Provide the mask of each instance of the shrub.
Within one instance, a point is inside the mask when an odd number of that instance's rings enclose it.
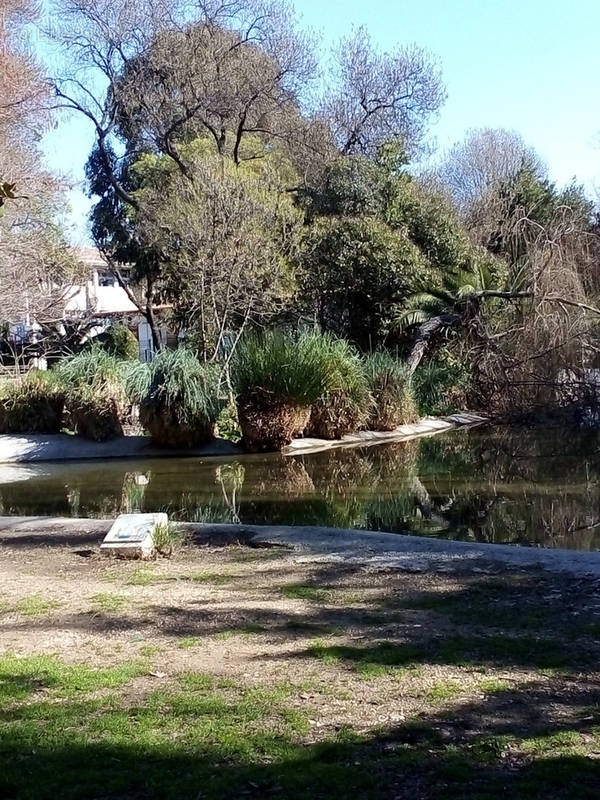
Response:
[[[104,332],[96,338],[97,343],[110,354],[121,360],[136,360],[139,356],[139,344],[134,334],[126,327],[119,323],[114,323]]]
[[[327,386],[327,356],[330,346],[327,338],[317,333],[304,333],[297,335],[282,331],[273,331],[262,334],[249,334],[238,346],[232,364],[232,377],[237,399],[239,420],[245,446],[252,451],[277,450],[291,442],[293,438],[304,430],[310,415],[310,407],[323,393]]]
[[[154,442],[162,446],[192,447],[209,441],[215,437],[215,424],[223,406],[220,391],[219,368],[215,365],[202,363],[191,350],[182,347],[175,350],[162,350],[150,364],[141,364],[130,372],[127,382],[128,393],[133,401],[139,404],[141,422],[149,431]]]
[[[18,382],[4,384],[0,389],[0,433],[57,433],[61,430],[64,404],[64,395],[51,373],[34,371]]]
[[[237,408],[233,402],[228,402],[222,410],[217,421],[217,428],[218,436],[233,443],[237,443],[241,440],[242,436],[237,413]]]
[[[416,371],[413,377],[414,392],[420,413],[424,415],[444,415],[463,410],[469,405],[467,399],[470,383],[470,375],[467,368],[456,357],[442,351],[436,358],[420,366]]]
[[[415,422],[419,418],[412,390],[410,375],[405,365],[396,358],[386,351],[378,351],[365,358],[365,370],[369,387],[373,398],[373,406],[367,422],[369,428],[373,430],[388,431],[393,430],[400,425]]]
[[[370,394],[362,362],[358,354],[348,342],[325,335],[324,340],[327,347],[326,357],[327,369],[327,384],[324,392],[313,405],[307,431],[309,435],[330,439],[337,439],[362,427],[368,419],[373,401]]]
[[[76,433],[97,442],[124,435],[123,426],[127,420],[130,412],[124,388],[126,369],[124,363],[99,346],[94,344],[90,349],[60,363],[55,371],[65,390],[66,404]]]

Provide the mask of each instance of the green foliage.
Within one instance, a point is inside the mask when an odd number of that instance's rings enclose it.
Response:
[[[237,413],[237,409],[234,403],[230,402],[223,407],[217,421],[217,425],[218,437],[235,443],[239,442],[242,436]]]
[[[0,433],[57,433],[61,430],[64,401],[64,394],[52,373],[35,371],[28,374],[24,379],[14,382],[6,382],[0,388]]]
[[[89,349],[59,363],[55,370],[58,379],[64,387],[66,398],[66,405],[77,433],[92,440],[101,441],[123,435],[123,423],[127,420],[128,409],[124,387],[127,369],[126,364],[104,349],[96,344]]]
[[[411,378],[409,372],[404,364],[387,351],[381,350],[373,353],[365,358],[364,367],[365,373],[373,400],[373,407],[368,422],[369,428],[375,430],[392,430],[401,425],[417,421],[418,417],[411,385]]]
[[[311,405],[326,392],[330,378],[329,356],[331,347],[330,339],[317,332],[296,334],[280,330],[263,333],[252,333],[239,343],[232,364],[232,379],[237,398],[238,414],[245,447],[252,451],[264,451],[279,450],[304,430],[308,423]]]
[[[94,344],[88,349],[76,355],[61,361],[53,371],[62,384],[68,391],[75,387],[83,386],[100,387],[108,383],[122,383],[126,374],[126,367],[112,354],[98,344]]]
[[[224,404],[221,398],[219,368],[215,365],[202,363],[192,351],[184,347],[173,350],[163,349],[150,364],[140,364],[130,371],[127,381],[127,392],[133,402],[139,404],[141,421],[150,431],[152,438],[161,445],[191,446],[213,439],[215,423]]]
[[[455,211],[444,197],[421,186],[402,169],[404,161],[393,149],[372,160],[359,155],[340,159],[327,170],[322,185],[304,202],[313,223],[307,229],[300,257],[303,293],[317,314],[323,328],[347,337],[366,350],[385,344],[396,331],[395,321],[404,309],[408,298],[430,288],[445,289],[447,274],[478,271],[482,261],[481,253],[472,244]]]
[[[376,218],[325,217],[318,220],[307,230],[302,257],[303,272],[301,280],[304,295],[315,309],[322,327],[348,338],[363,349],[384,341],[392,329],[395,315],[407,297],[416,291],[431,274],[423,255],[403,231],[394,231],[383,221]]]
[[[234,388],[238,397],[262,397],[266,406],[272,400],[302,406],[309,406],[319,398],[327,388],[330,346],[331,339],[317,332],[302,333],[298,335],[281,330],[275,330],[262,333],[251,333],[239,343],[232,361],[231,371]]]
[[[495,191],[494,196],[486,201],[495,204],[501,211],[496,210],[486,235],[484,245],[493,253],[508,261],[516,275],[527,256],[531,238],[535,238],[542,228],[548,228],[559,213],[568,213],[575,227],[585,231],[590,228],[593,211],[593,203],[586,198],[584,187],[573,183],[561,190],[533,166],[526,164],[512,177],[500,183]]]
[[[309,435],[331,439],[336,439],[363,426],[367,419],[371,410],[372,400],[368,387],[361,360],[357,352],[348,342],[326,335],[322,338],[327,351],[325,355],[327,363],[327,386],[324,392],[313,405],[307,431]]]
[[[468,396],[471,383],[471,374],[467,365],[456,356],[444,349],[431,360],[421,365],[415,372],[413,376],[413,387],[418,407],[421,414],[438,416],[466,410],[468,406]]]
[[[398,313],[395,319],[395,326],[400,332],[425,322],[431,317],[448,312],[466,315],[472,314],[479,310],[482,301],[476,297],[478,292],[501,289],[506,278],[506,272],[502,267],[502,263],[486,255],[482,250],[474,251],[471,263],[463,268],[446,269],[441,280],[428,285],[422,290],[408,297],[404,307]]]
[[[385,198],[379,168],[373,160],[365,156],[350,156],[338,158],[325,171],[322,184],[312,191],[300,198],[308,213],[312,215],[376,216],[384,210]]]
[[[160,523],[154,526],[152,534],[154,549],[156,553],[166,558],[170,558],[174,552],[185,540],[185,534],[182,528],[175,523],[169,521],[166,523]]]
[[[125,326],[119,323],[113,323],[106,331],[98,336],[96,340],[106,351],[120,360],[126,361],[138,359],[139,349],[138,342],[134,334]]]

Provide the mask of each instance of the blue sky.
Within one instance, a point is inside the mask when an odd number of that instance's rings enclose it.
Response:
[[[518,130],[546,161],[552,179],[564,184],[574,177],[585,184],[592,195],[600,184],[600,0],[458,0],[368,0],[297,0],[296,7],[305,25],[321,32],[325,48],[356,25],[366,25],[374,41],[386,50],[398,43],[418,43],[440,59],[449,98],[432,130],[440,147],[446,147],[461,137],[469,127],[503,127]],[[44,147],[49,164],[72,175],[75,181],[83,181],[83,167],[93,141],[89,127],[81,120],[67,120],[46,137]],[[78,238],[85,236],[85,218],[89,204],[81,189],[70,193]]]

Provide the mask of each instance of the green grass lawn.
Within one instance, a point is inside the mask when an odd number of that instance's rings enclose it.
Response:
[[[423,719],[361,735],[345,727],[311,742],[309,715],[291,705],[297,686],[246,687],[205,674],[185,673],[160,688],[140,696],[131,688],[135,678],[146,674],[148,666],[133,662],[99,670],[65,665],[53,657],[4,657],[0,661],[0,755],[3,766],[0,778],[0,797],[28,800],[102,798],[168,798],[283,797],[296,798],[345,797],[378,798],[399,797],[498,798],[598,797],[600,762],[586,756],[591,746],[600,752],[600,727],[586,726],[587,733],[574,729],[540,731],[534,736],[520,737],[506,719],[506,732],[470,738],[465,730],[449,742],[447,730],[439,719]],[[429,699],[437,703],[454,697],[461,687],[440,684],[432,688]],[[508,695],[505,688],[498,687],[496,695]]]
[[[334,798],[354,800],[549,800],[596,800],[600,795],[600,645],[598,641],[597,584],[529,573],[457,577],[390,574],[372,576],[356,570],[242,558],[233,552],[187,554],[185,559],[146,567],[85,562],[76,578],[67,569],[51,583],[69,552],[29,554],[25,567],[10,566],[29,591],[0,598],[0,634],[22,644],[18,655],[6,647],[0,656],[0,800],[216,800],[234,798]],[[56,655],[48,655],[48,642],[56,635]],[[82,643],[73,650],[69,643],[75,633]],[[115,590],[106,591],[107,575]],[[345,600],[360,597],[360,605]]]

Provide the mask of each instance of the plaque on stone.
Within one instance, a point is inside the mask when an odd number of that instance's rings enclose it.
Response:
[[[159,524],[164,525],[168,523],[167,513],[155,513],[139,514],[123,514],[118,516],[99,548],[104,555],[112,555],[130,558],[147,558],[152,555],[154,549],[153,534],[155,526]]]

